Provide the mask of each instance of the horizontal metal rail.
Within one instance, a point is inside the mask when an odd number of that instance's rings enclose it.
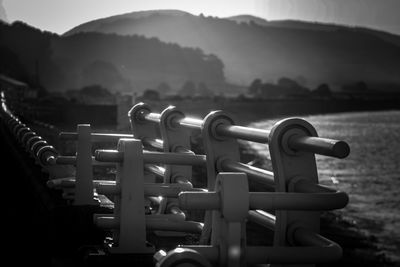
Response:
[[[55,159],[55,164],[64,165],[75,165],[76,163],[76,156],[57,156]],[[92,165],[95,166],[108,166],[110,167],[115,166],[115,163],[111,162],[105,162],[97,161],[93,155],[92,158]]]
[[[274,176],[273,172],[263,169],[255,167],[242,163],[233,161],[228,159],[224,159],[219,162],[219,165],[221,169],[220,171],[229,172],[242,172],[246,173],[249,179],[249,180],[257,182],[265,185],[272,189],[276,188],[275,187]]]
[[[206,155],[198,155],[179,153],[156,152],[150,151],[143,151],[143,159],[145,163],[158,163],[162,164],[183,165],[197,165],[204,166],[206,163]],[[123,162],[123,152],[115,150],[96,150],[95,159],[102,162]]]
[[[339,158],[344,158],[348,156],[350,152],[350,147],[346,142],[342,141],[324,138],[307,136],[294,136],[289,139],[288,144],[291,149],[301,151],[306,151],[322,155],[334,157]]]
[[[163,149],[163,140],[159,139],[146,138],[142,138],[141,140],[144,146],[151,147],[162,151]]]
[[[177,197],[181,191],[190,191],[193,189],[191,184],[167,184],[169,185],[161,184],[150,184],[144,183],[144,196],[154,196],[173,197]],[[120,188],[115,184],[103,183],[99,183],[96,187],[99,194],[111,195],[115,195],[120,194]]]
[[[317,211],[339,209],[345,207],[348,202],[348,198],[347,194],[342,192],[328,193],[298,193],[276,192],[249,192],[249,209],[256,210],[302,210]],[[208,209],[213,210],[221,208],[221,202],[220,195],[215,192],[206,192],[202,193],[196,192],[184,192],[179,195],[179,202],[181,207],[185,209]]]
[[[181,215],[171,214],[166,214],[166,215],[155,216],[156,215],[146,215],[146,230],[156,230],[173,231],[180,232],[197,233],[201,233],[204,224],[200,223],[191,221],[183,221],[179,219]],[[96,218],[95,222],[98,227],[109,229],[118,229],[120,224],[119,219],[113,216],[108,215],[106,216],[100,216]],[[171,220],[170,216],[165,216],[170,215],[179,218],[176,220]]]
[[[174,123],[181,126],[196,129],[201,129],[201,128],[203,124],[203,120],[202,119],[192,118],[188,118],[186,117]]]
[[[288,247],[280,246],[245,246],[246,263],[249,265],[264,264],[305,264],[330,262],[339,260],[342,256],[342,250],[340,246],[334,242],[323,237],[314,232],[302,227],[298,227],[294,233],[294,237],[299,246]],[[220,255],[218,246],[211,246],[185,245],[181,248],[187,248],[192,249],[198,252],[213,264],[218,264]]]
[[[232,125],[220,124],[216,126],[216,133],[221,136],[235,138],[254,142],[263,143],[268,143],[269,141],[269,136],[270,132],[266,130],[262,130],[260,129],[240,126]]]
[[[248,215],[248,219],[253,222],[264,227],[273,231],[275,230],[275,225],[276,219],[275,215],[274,215],[262,210],[249,210]]]
[[[157,113],[139,113],[139,116],[142,115],[142,119],[146,120],[150,122],[159,123],[161,118],[161,114]]]
[[[203,122],[203,120],[201,119],[185,117],[186,118],[181,119],[178,121],[172,121],[173,126],[174,125],[179,125],[185,127],[197,129],[201,129]],[[149,113],[145,111],[142,111],[137,114],[139,120],[151,122],[155,123],[159,123],[160,122],[161,114],[157,113]]]
[[[68,177],[66,178],[54,179],[47,181],[47,186],[50,188],[74,188],[76,183],[75,177]],[[93,183],[94,187],[98,187],[100,184],[104,184],[115,185],[116,183],[115,181],[111,180],[93,180]]]
[[[145,166],[144,164],[144,170],[147,172],[154,174],[159,177],[163,178],[165,174],[165,168],[157,165],[150,164],[146,164]]]
[[[343,141],[317,137],[307,136],[301,136],[295,135],[288,139],[288,147],[293,150],[306,151],[322,155],[335,157],[338,158],[344,158],[349,155],[350,149],[347,143]],[[261,143],[269,143],[269,139],[270,131],[255,128],[224,124],[217,124],[215,127],[215,132],[218,136],[234,138]],[[186,117],[185,118],[173,121],[172,124],[190,128],[201,129],[204,121],[201,119]],[[142,120],[160,123],[161,114],[155,113],[147,113],[143,112],[138,114]]]
[[[302,264],[311,263],[320,263],[336,261],[342,257],[342,250],[340,246],[334,242],[321,236],[318,234],[303,227],[299,227],[294,230],[293,238],[298,246],[288,247],[246,247],[246,259],[249,264],[266,263]]]
[[[335,157],[340,158],[344,158],[348,156],[350,152],[350,148],[346,142],[342,141],[324,138],[308,136],[300,136],[294,135],[289,139],[288,144],[289,148],[295,150],[302,151],[306,151],[322,155]],[[232,125],[218,124],[215,130],[218,135],[228,137],[235,138],[261,143],[268,143],[270,131],[266,130],[262,130],[255,128],[245,127]]]
[[[167,184],[155,183],[144,183],[144,194],[147,196],[177,197],[182,191],[200,191],[200,188],[193,188],[191,183],[186,184],[180,183]],[[93,185],[96,189],[98,194],[111,195],[116,195],[120,194],[120,189],[115,180],[93,180]],[[75,177],[68,177],[70,178],[55,179],[47,181],[47,186],[50,188],[74,188],[76,184]]]
[[[171,206],[167,206],[167,215],[168,213],[173,214],[177,216],[182,220],[186,220],[186,215],[178,206],[174,205],[169,205]]]
[[[102,142],[113,141],[117,141],[122,138],[133,138],[135,137],[131,134],[124,134],[106,133],[91,133],[91,137],[92,141]],[[58,135],[61,140],[70,141],[77,140],[78,138],[78,133],[74,132],[62,132]]]

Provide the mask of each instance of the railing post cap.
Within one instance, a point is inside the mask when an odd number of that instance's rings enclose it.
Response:
[[[225,138],[220,136],[219,136],[216,129],[220,124],[224,124],[233,125],[235,124],[234,120],[231,116],[230,114],[221,110],[217,110],[211,112],[204,118],[202,127],[202,131],[204,130],[208,130],[210,135],[214,138],[218,140],[222,140]]]
[[[129,111],[128,114],[129,119],[132,121],[139,122],[143,122],[143,118],[141,116],[140,112],[152,113],[151,112],[151,110],[150,105],[146,104],[147,103],[140,102],[132,107]]]

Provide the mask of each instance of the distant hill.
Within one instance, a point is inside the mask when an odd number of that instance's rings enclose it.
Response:
[[[361,32],[364,32],[378,37],[385,41],[387,41],[399,46],[400,46],[400,36],[393,34],[387,32],[360,27],[351,27],[340,25],[324,23],[293,20],[282,20],[270,21],[250,15],[239,15],[225,18],[239,23],[249,23],[254,22],[254,23],[262,26],[283,28],[296,29],[318,31],[335,31],[339,30],[344,27],[350,29]]]
[[[174,43],[187,47],[201,48],[205,53],[215,54],[222,60],[225,67],[225,75],[228,81],[236,84],[247,85],[257,77],[265,81],[275,81],[281,77],[288,77],[301,81],[305,86],[313,87],[324,82],[338,87],[346,83],[364,81],[370,84],[380,84],[383,90],[385,84],[400,83],[400,55],[399,36],[368,29],[355,28],[338,25],[320,24],[295,21],[280,21],[270,22],[259,18],[247,16],[237,16],[224,19],[213,17],[196,16],[176,10],[160,10],[129,13],[93,21],[78,26],[65,33],[65,37],[81,32],[91,32],[114,33],[122,35],[142,35],[148,37],[155,37],[165,42]]]
[[[74,89],[96,84],[113,91],[141,92],[148,88],[155,88],[162,83],[166,83],[176,92],[186,82],[205,83],[208,87],[213,89],[225,85],[225,81],[222,61],[215,56],[204,54],[200,49],[188,48],[183,48],[175,44],[164,43],[155,38],[146,38],[142,36],[125,36],[97,33],[82,33],[63,37],[33,28],[24,23],[16,22],[11,25],[0,22],[0,53],[2,59],[0,63],[0,72],[38,85],[42,85],[51,91]]]
[[[6,11],[3,5],[3,0],[0,0],[0,20],[3,21],[7,22],[8,21],[7,18]]]

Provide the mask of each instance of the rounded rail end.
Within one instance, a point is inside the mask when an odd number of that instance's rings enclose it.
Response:
[[[343,159],[341,158],[346,158],[350,153],[350,147],[346,142],[342,141],[338,141],[333,145],[332,149],[333,155],[338,158]]]
[[[151,109],[149,105],[145,103],[141,102],[132,107],[129,111],[128,113],[128,117],[129,117],[131,121],[133,121],[137,123],[143,123],[145,122],[145,118],[144,118],[146,114],[151,113]]]

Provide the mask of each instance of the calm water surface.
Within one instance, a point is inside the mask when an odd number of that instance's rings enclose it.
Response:
[[[319,136],[347,141],[350,146],[352,153],[345,159],[335,159],[317,155],[317,164],[320,182],[348,193],[350,197],[350,204],[342,211],[343,215],[358,224],[360,228],[375,235],[379,241],[379,245],[387,251],[390,256],[400,259],[400,111],[384,111],[380,112],[368,112],[344,113],[303,117],[315,127]],[[268,120],[251,124],[252,127],[270,129],[277,120]],[[269,158],[268,148],[264,145],[250,144],[264,157]]]

